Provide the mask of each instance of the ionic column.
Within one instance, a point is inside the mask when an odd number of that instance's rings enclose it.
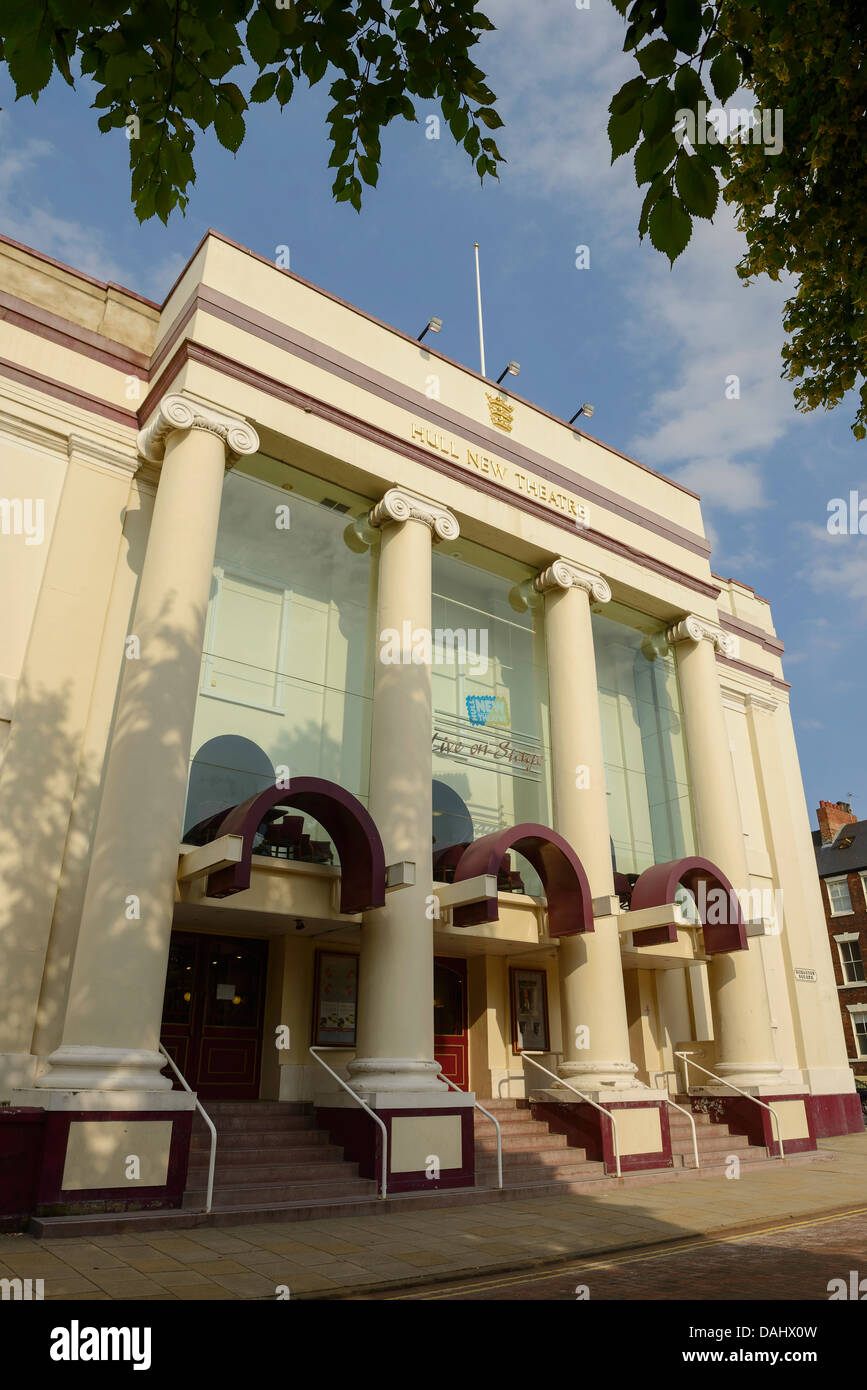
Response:
[[[447,509],[403,489],[392,488],[370,512],[370,523],[381,530],[377,617],[377,651],[372,712],[369,809],[383,839],[387,863],[410,860],[416,864],[415,885],[389,893],[384,908],[365,914],[360,945],[357,1057],[348,1067],[354,1085],[368,1093],[446,1090],[434,1058],[433,1013],[433,919],[428,909],[432,879],[432,829],[431,746],[432,720],[431,666],[413,650],[414,643],[431,640],[431,538],[455,540],[460,532],[457,521]],[[394,660],[396,643],[401,657]]]
[[[36,1082],[39,1087],[158,1091],[171,1088],[158,1045],[193,721],[226,460],[257,451],[259,438],[246,422],[226,419],[181,396],[165,397],[154,420],[138,436],[139,451],[151,464],[161,464],[159,483],[122,677],[72,975],[62,1043],[49,1057],[49,1070]]]
[[[535,578],[535,588],[544,595],[551,733],[554,827],[573,846],[587,873],[594,898],[612,897],[614,890],[603,751],[590,601],[609,602],[612,591],[600,575],[560,558]],[[636,1070],[630,1056],[617,915],[597,916],[593,933],[561,938],[558,950],[564,1058],[559,1068],[560,1075],[585,1090],[628,1086]],[[578,1037],[590,1046],[578,1048]]]
[[[733,640],[720,627],[690,615],[669,630],[666,637],[675,650],[688,753],[690,782],[699,854],[719,866],[737,892],[749,889],[749,875],[735,777],[716,664],[716,651],[730,655]],[[772,1082],[782,1069],[775,1058],[760,952],[751,949],[714,956],[708,970],[717,1051],[716,1072],[740,1086]]]

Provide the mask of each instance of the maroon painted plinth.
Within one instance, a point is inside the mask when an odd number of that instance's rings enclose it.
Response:
[[[547,1123],[553,1132],[565,1135],[570,1146],[585,1149],[588,1160],[604,1163],[606,1174],[616,1174],[616,1159],[611,1121],[592,1106],[584,1102],[531,1102],[532,1117]],[[621,1173],[673,1167],[669,1118],[663,1102],[639,1102],[605,1102],[605,1110],[617,1111],[636,1109],[656,1109],[660,1114],[662,1145],[660,1151],[641,1154],[621,1155]]]
[[[866,1128],[859,1095],[855,1093],[808,1096],[807,1101],[807,1110],[810,1126],[817,1139],[849,1133],[860,1133]]]
[[[0,1112],[0,1230],[14,1231],[22,1229],[34,1208],[38,1175],[41,1167],[45,1133],[46,1111],[36,1107],[1,1107]]]
[[[750,1144],[765,1147],[773,1154],[780,1154],[773,1119],[769,1111],[741,1095],[721,1096],[691,1097],[691,1107],[694,1113],[706,1113],[712,1124],[726,1124],[733,1135],[747,1136]],[[783,1155],[816,1150],[817,1137],[812,1119],[810,1102],[812,1098],[806,1093],[777,1095],[763,1095],[759,1098],[765,1105],[794,1100],[804,1100],[809,1132],[809,1137],[783,1140]]]
[[[86,1111],[82,1112],[47,1112],[45,1122],[45,1142],[35,1198],[35,1215],[48,1216],[177,1208],[181,1206],[186,1180],[193,1115],[192,1111]],[[166,1183],[159,1186],[65,1190],[62,1186],[70,1129],[76,1122],[108,1122],[129,1121],[172,1122],[172,1135]]]
[[[388,1136],[389,1164],[387,1179],[387,1192],[431,1191],[448,1188],[472,1187],[474,1182],[474,1132],[473,1107],[442,1108],[377,1110],[377,1115],[384,1122]],[[442,1170],[438,1178],[429,1178],[424,1170],[391,1174],[391,1136],[393,1119],[400,1117],[454,1116],[459,1115],[461,1119],[462,1159],[460,1167]],[[343,1147],[345,1157],[359,1165],[359,1176],[381,1182],[382,1132],[369,1115],[359,1109],[322,1107],[315,1110],[317,1127],[327,1129],[333,1142]]]

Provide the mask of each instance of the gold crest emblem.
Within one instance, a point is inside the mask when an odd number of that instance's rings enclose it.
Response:
[[[507,432],[512,432],[514,408],[510,402],[504,398],[486,393],[491,421],[495,426]]]

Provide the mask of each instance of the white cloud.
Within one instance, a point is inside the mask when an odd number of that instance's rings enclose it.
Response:
[[[97,224],[87,224],[57,215],[48,198],[42,197],[42,188],[49,179],[51,161],[59,157],[50,142],[35,138],[13,139],[14,123],[8,114],[0,113],[0,229],[5,235],[102,281],[112,281],[142,294],[163,297],[185,263],[185,258],[178,253],[170,253],[155,264],[143,268],[131,266],[117,259],[102,228]]]
[[[803,547],[800,564],[800,572],[815,591],[841,601],[848,599],[852,618],[863,623],[867,618],[863,604],[867,597],[867,537],[859,535],[831,535],[825,527],[812,523],[796,523],[792,529],[801,536]]]

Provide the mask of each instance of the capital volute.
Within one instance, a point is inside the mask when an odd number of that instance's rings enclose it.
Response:
[[[370,511],[368,520],[371,526],[379,528],[391,523],[401,523],[412,520],[428,525],[436,539],[452,541],[457,539],[460,533],[459,523],[454,515],[446,508],[428,498],[398,486],[388,490],[381,499]]]
[[[596,572],[585,569],[564,558],[558,558],[535,577],[534,588],[541,594],[552,590],[583,589],[593,601],[600,603],[610,602],[612,595],[610,587],[606,580]]]
[[[737,640],[734,635],[726,632],[719,626],[695,615],[688,615],[667,630],[666,637],[670,646],[675,646],[683,642],[694,642],[709,641],[718,653],[732,658],[737,652]]]
[[[139,431],[137,442],[138,452],[149,463],[158,465],[163,459],[168,438],[175,431],[201,430],[215,434],[223,441],[227,456],[227,463],[234,463],[240,457],[256,453],[260,446],[258,434],[249,423],[236,417],[225,416],[190,398],[177,394],[170,394],[162,399],[156,413],[145,428]]]

